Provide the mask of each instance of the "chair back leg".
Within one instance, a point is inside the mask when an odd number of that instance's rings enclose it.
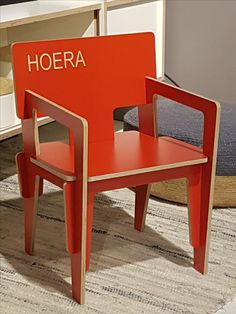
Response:
[[[19,153],[16,157],[20,190],[23,199],[24,219],[25,241],[25,250],[27,254],[33,255],[36,224],[37,212],[38,197],[42,194],[43,190],[43,179],[33,173],[30,168],[30,163],[27,159],[24,153]]]
[[[147,211],[149,197],[150,195],[150,189],[151,185],[150,184],[146,184],[144,185],[136,186],[135,191],[135,220],[134,225],[136,230],[141,231],[143,231],[145,223]]]

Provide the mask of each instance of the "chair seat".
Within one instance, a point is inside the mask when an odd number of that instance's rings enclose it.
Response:
[[[167,137],[162,137],[156,138],[134,131],[115,133],[114,141],[97,142],[89,144],[88,177],[89,182],[148,172],[203,163],[207,162],[207,157],[203,154],[201,149],[189,144]],[[75,179],[74,164],[74,153],[68,144],[58,142],[40,143],[40,155],[35,158],[30,158],[33,163],[67,180],[71,181]]]
[[[196,146],[202,146],[203,117],[202,113],[185,106],[182,106],[177,102],[166,99],[158,99],[156,122],[158,126],[158,133],[162,136],[169,136]],[[216,173],[217,176],[236,176],[236,102],[231,104],[225,102],[221,102],[221,108],[220,129],[218,147]],[[139,130],[139,123],[138,108],[134,108],[127,113],[124,118],[124,130]]]

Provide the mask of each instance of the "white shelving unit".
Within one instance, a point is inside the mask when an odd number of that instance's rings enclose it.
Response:
[[[156,48],[157,60],[157,77],[162,77],[164,72],[164,12],[165,0],[112,0],[82,1],[76,0],[72,1],[68,0],[38,0],[35,1],[3,6],[0,6],[0,30],[1,46],[5,46],[17,41],[24,41],[80,37],[103,35],[109,34],[128,33],[151,31],[155,33],[157,44]],[[15,114],[14,122],[10,127],[0,128],[0,141],[21,132],[21,126],[20,121]],[[53,121],[47,117],[39,119],[39,125]]]
[[[4,6],[0,6],[0,22],[1,46],[6,46],[16,41],[24,41],[59,38],[72,37],[92,36],[97,35],[95,16],[97,16],[95,12],[101,10],[101,1],[70,1],[56,0],[52,1],[44,0],[39,0],[37,1],[27,2]],[[15,135],[21,132],[21,123],[15,113],[13,102],[9,102],[8,106],[4,105],[7,109],[7,106],[14,116],[12,125],[1,129],[0,127],[0,140],[2,140]],[[38,120],[38,124],[42,125],[52,121],[53,120],[46,117]],[[7,78],[12,78],[12,73],[7,73]],[[1,96],[0,98],[0,107],[1,105]],[[14,97],[9,97],[10,99]]]
[[[3,140],[16,135],[22,132],[21,124],[21,120],[16,117],[15,116],[15,121],[13,126],[5,128],[1,130],[0,131],[0,140]],[[41,126],[45,124],[49,123],[53,121],[54,120],[48,117],[43,117],[45,118],[39,118],[38,121],[38,126]]]

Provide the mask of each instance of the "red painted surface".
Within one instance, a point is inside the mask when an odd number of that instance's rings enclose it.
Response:
[[[71,255],[73,296],[78,302],[83,303],[84,284],[81,275],[84,266],[82,250],[83,246],[82,227],[84,205],[83,198],[87,200],[87,261],[86,268],[89,269],[89,263],[91,244],[94,194],[98,192],[128,186],[139,186],[136,191],[135,228],[141,230],[149,183],[164,180],[185,177],[189,180],[191,242],[194,247],[194,267],[204,273],[207,260],[207,231],[209,212],[212,165],[214,158],[216,120],[217,108],[214,102],[156,81],[146,78],[146,76],[155,77],[155,58],[154,39],[152,33],[141,34],[125,35],[78,39],[49,41],[14,44],[13,49],[13,59],[18,116],[22,119],[24,153],[18,156],[19,174],[22,195],[25,200],[26,252],[33,245],[32,230],[32,201],[33,193],[30,187],[33,178],[37,175],[61,187],[64,186],[67,224],[68,250]],[[203,150],[170,138],[155,138],[154,114],[152,100],[156,94],[172,99],[203,112],[204,116],[204,139]],[[38,156],[35,147],[37,141],[34,136],[33,110],[50,116],[70,129],[70,144],[54,143],[40,144],[40,152]],[[112,116],[114,108],[142,104],[139,108],[140,132],[130,132],[114,135]],[[68,182],[51,170],[56,171],[63,175],[75,177],[73,182]],[[46,168],[32,163],[30,158],[41,161]],[[95,175],[97,182],[88,182]]]
[[[123,172],[137,171],[143,169],[148,172],[152,167],[167,167],[171,164],[178,166],[179,163],[198,161],[204,163],[202,159],[206,158],[201,151],[197,150],[195,146],[191,145],[186,146],[183,142],[166,137],[155,138],[136,131],[130,131],[122,133],[116,133],[114,140],[94,143],[89,144],[89,149],[88,172],[89,179],[95,176],[114,175],[121,176]],[[40,145],[40,155],[36,159],[48,165],[52,165],[57,170],[67,175],[76,176],[74,169],[74,153],[68,144],[57,142],[51,143],[44,143]]]
[[[15,81],[17,81],[16,88],[16,93],[18,108],[18,115],[22,120],[25,116],[25,90],[31,90],[82,116],[87,119],[89,126],[89,141],[93,141],[113,138],[113,124],[112,120],[114,108],[145,103],[145,76],[156,77],[155,64],[154,35],[150,33],[145,35],[135,34],[128,36],[114,36],[90,38],[24,43],[14,44],[12,52],[13,56]],[[28,56],[34,61],[38,55],[38,64],[43,53],[51,56],[56,53],[62,53],[55,56],[58,59],[64,60],[62,55],[66,52],[72,52],[75,56],[79,50],[82,53],[86,66],[79,62],[78,67],[72,67],[67,61],[66,68],[63,61],[55,63],[57,67],[62,66],[62,69],[54,69],[53,64],[49,70],[43,70],[40,66],[38,72],[34,63],[29,72],[28,60]],[[49,64],[47,56],[41,60],[45,66]]]

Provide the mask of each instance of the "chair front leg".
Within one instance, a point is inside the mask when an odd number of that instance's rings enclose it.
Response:
[[[19,183],[21,194],[23,199],[24,217],[25,242],[25,250],[29,255],[33,254],[34,247],[35,231],[36,227],[37,209],[38,197],[42,194],[43,188],[43,179],[33,173],[30,169],[30,161],[26,157],[24,153],[19,153],[16,157],[18,172]]]
[[[150,184],[146,184],[144,185],[136,186],[135,191],[135,229],[139,231],[143,231],[145,223],[147,211],[149,197],[150,195],[150,190],[151,186]]]
[[[196,167],[192,174],[189,178],[189,185],[188,189],[189,195],[189,215],[190,241],[194,249],[194,268],[202,274],[206,274],[208,270],[209,247],[210,241],[211,224],[212,206],[212,193],[213,193],[211,185],[211,172],[208,168],[206,164]]]
[[[83,304],[85,297],[85,275],[86,253],[86,209],[83,205],[87,203],[83,201],[85,197],[87,202],[87,197],[83,191],[82,183],[76,182],[66,182],[63,188],[64,192],[65,210],[66,225],[67,239],[67,249],[71,257],[71,266],[72,288],[72,296],[78,303]]]

